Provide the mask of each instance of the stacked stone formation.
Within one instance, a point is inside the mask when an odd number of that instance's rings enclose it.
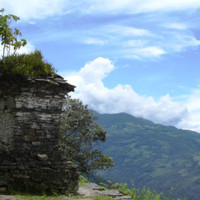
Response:
[[[23,191],[26,190],[34,193],[39,190],[63,193],[67,191],[76,192],[78,176],[77,168],[69,161],[64,160],[59,149],[59,134],[60,118],[62,110],[62,105],[66,94],[74,90],[74,87],[66,82],[60,77],[55,78],[39,79],[31,79],[20,81],[16,83],[12,82],[6,82],[0,79],[0,187],[11,187],[15,189]]]

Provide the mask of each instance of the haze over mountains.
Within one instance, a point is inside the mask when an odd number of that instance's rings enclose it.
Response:
[[[107,172],[97,173],[104,178],[113,180],[115,182],[123,182],[131,185],[131,181],[133,180],[136,186],[141,188],[145,186],[160,192],[167,194],[169,194],[171,188],[173,188],[173,194],[177,197],[187,197],[188,200],[199,200],[200,192],[200,134],[196,132],[178,129],[171,126],[164,126],[159,124],[155,124],[148,120],[137,118],[125,113],[113,114],[100,114],[94,111],[94,114],[98,116],[97,122],[107,131],[107,141],[103,144],[100,147],[104,153],[114,158],[115,166],[114,168]]]

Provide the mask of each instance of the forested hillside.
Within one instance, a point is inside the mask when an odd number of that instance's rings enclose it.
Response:
[[[178,129],[174,127],[155,124],[153,122],[139,118],[136,118],[130,115],[124,113],[116,114],[99,114],[95,112],[98,118],[97,122],[107,130],[107,141],[103,144],[100,147],[105,154],[113,157],[115,165],[115,167],[108,172],[97,173],[107,179],[111,179],[115,182],[126,182],[130,184],[132,179],[137,187],[143,187],[144,185],[159,192],[169,193],[172,187],[174,195],[178,197],[186,197],[190,200],[199,200],[200,192],[199,190],[200,186],[200,134],[195,132]]]

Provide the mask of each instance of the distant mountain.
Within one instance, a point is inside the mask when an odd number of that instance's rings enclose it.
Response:
[[[141,188],[145,186],[168,195],[173,186],[173,194],[177,197],[187,197],[188,200],[200,200],[200,134],[192,131],[181,130],[171,126],[164,126],[159,124],[155,124],[148,120],[134,117],[125,113],[115,114],[99,114],[95,112],[98,117],[97,121],[107,132],[107,141],[102,145],[100,147],[105,154],[113,157],[116,166],[111,170],[107,172],[98,172],[98,174],[107,179],[111,179],[115,182],[125,182],[130,185],[132,179],[136,186]]]

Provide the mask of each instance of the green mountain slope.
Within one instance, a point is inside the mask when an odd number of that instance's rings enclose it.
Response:
[[[113,157],[116,166],[108,172],[97,173],[107,179],[111,179],[115,182],[126,182],[130,184],[132,179],[137,187],[141,187],[145,186],[160,192],[167,194],[169,193],[171,188],[173,187],[174,194],[178,197],[182,197],[186,196],[189,200],[200,200],[200,134],[192,131],[181,130],[171,126],[165,126],[153,123],[153,122],[139,118],[136,118],[130,115],[124,113],[116,114],[99,114],[95,112],[98,117],[97,121],[107,132],[107,141],[102,145],[100,147],[105,154]]]

